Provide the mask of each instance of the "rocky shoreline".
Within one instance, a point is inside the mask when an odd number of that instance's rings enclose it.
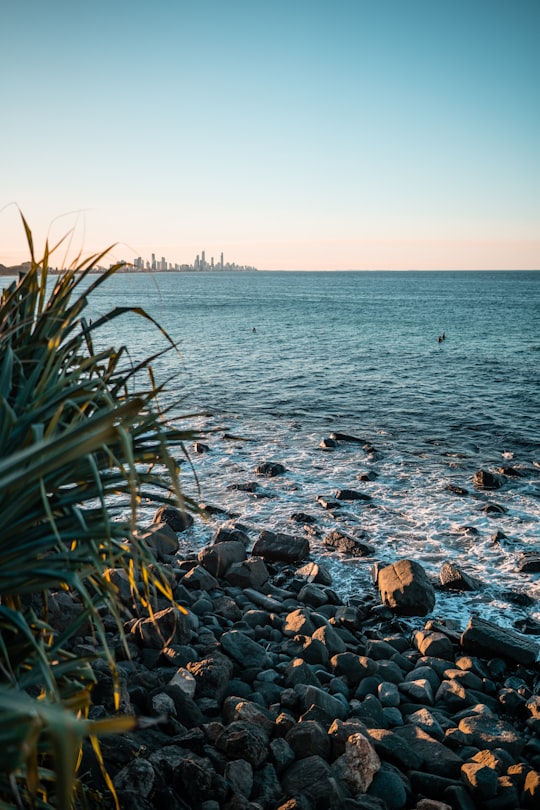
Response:
[[[102,617],[117,658],[122,710],[140,718],[133,732],[101,740],[103,755],[122,808],[297,810],[316,808],[450,810],[540,808],[540,671],[536,641],[473,617],[467,630],[429,619],[422,630],[413,630],[404,614],[425,616],[430,608],[432,586],[417,561],[405,561],[376,573],[379,589],[343,604],[323,566],[309,561],[309,544],[304,538],[263,532],[253,546],[242,526],[222,523],[208,546],[188,558],[178,557],[178,532],[186,527],[182,513],[169,507],[158,514],[146,537],[161,561],[181,611],[158,599],[153,618],[133,605],[129,585],[122,570],[109,572],[125,603],[128,657],[112,616]],[[85,746],[80,775],[92,807],[114,806],[90,743]],[[113,713],[112,676],[105,662],[97,661],[91,718]],[[92,638],[79,638],[79,652],[90,649]]]

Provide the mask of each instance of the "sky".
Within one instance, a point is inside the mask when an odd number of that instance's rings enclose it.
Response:
[[[156,257],[189,264],[200,253],[268,270],[403,269],[540,269],[540,2],[533,0],[143,0],[0,0],[0,262],[9,266],[29,258],[19,211],[32,228],[37,251],[70,233],[62,249],[90,254],[112,246],[110,260]]]

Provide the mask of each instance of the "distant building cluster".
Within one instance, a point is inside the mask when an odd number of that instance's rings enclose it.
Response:
[[[195,257],[193,264],[180,264],[168,262],[165,257],[158,258],[153,253],[150,260],[145,260],[141,257],[136,258],[133,262],[133,267],[135,271],[176,272],[174,271],[193,272],[220,271],[256,271],[255,267],[235,264],[237,263],[224,262],[224,255],[221,251],[219,261],[215,262],[214,257],[211,257],[209,262],[206,258],[204,249],[200,254]]]

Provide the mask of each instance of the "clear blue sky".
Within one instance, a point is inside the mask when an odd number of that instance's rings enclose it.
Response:
[[[199,251],[265,269],[540,268],[540,1],[530,0],[171,0],[0,0],[0,111],[0,262],[8,265],[27,257],[13,201],[22,209],[41,244],[49,228],[53,239],[76,224],[75,246],[89,252],[119,241],[113,256],[130,260],[153,252],[174,262],[190,262]]]

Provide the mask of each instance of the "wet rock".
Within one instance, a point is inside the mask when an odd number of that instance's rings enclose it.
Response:
[[[267,560],[273,561],[294,562],[305,559],[309,556],[310,550],[309,542],[306,538],[294,536],[286,534],[263,530],[256,541],[252,550],[252,555],[256,556],[260,556]]]
[[[198,562],[215,577],[219,577],[224,576],[230,566],[234,563],[243,561],[247,557],[244,542],[238,541],[226,541],[207,546],[200,551],[198,555]]]
[[[441,586],[446,589],[453,590],[475,591],[481,588],[481,582],[476,578],[465,573],[461,567],[452,562],[446,561],[441,567],[439,575]]]
[[[300,634],[306,636],[311,636],[315,631],[315,626],[310,616],[310,611],[305,608],[297,608],[297,609],[287,614],[283,627],[283,634],[286,636],[294,636]]]
[[[332,584],[332,577],[329,571],[324,565],[313,562],[309,562],[295,571],[295,576],[317,584],[328,586]]]
[[[211,542],[214,544],[225,542],[241,542],[246,548],[249,544],[249,538],[247,534],[244,530],[234,525],[226,525],[220,526],[214,534]]]
[[[411,724],[407,724],[402,727],[396,728],[394,732],[398,737],[410,747],[421,760],[420,770],[434,775],[459,779],[461,770],[462,761],[460,757],[440,742],[436,740],[420,728]]]
[[[224,775],[231,788],[235,793],[239,793],[249,799],[253,786],[253,767],[246,759],[237,759],[228,762],[225,767]]]
[[[435,593],[432,585],[423,567],[417,562],[407,559],[403,559],[376,571],[376,581],[381,597],[382,603],[401,615],[424,615],[432,610],[435,604]]]
[[[330,438],[338,442],[340,441],[343,442],[364,445],[366,440],[350,434],[335,431],[330,434]]]
[[[449,484],[444,488],[448,491],[460,496],[467,496],[469,491],[457,485]]]
[[[365,501],[363,502],[371,501],[371,496],[352,489],[338,489],[335,494],[335,498],[339,500],[348,501]]]
[[[291,515],[289,519],[292,521],[309,525],[317,524],[317,518],[309,514],[302,512],[296,512]]]
[[[255,470],[256,474],[270,478],[282,475],[286,472],[286,468],[283,464],[276,462],[263,462],[257,466]]]
[[[510,629],[502,627],[473,615],[470,619],[466,629],[462,636],[461,642],[464,648],[474,650],[476,654],[508,658],[523,664],[533,664],[537,659],[540,652],[540,645],[525,636]]]
[[[502,481],[501,478],[486,470],[479,469],[474,475],[473,480],[474,487],[478,489],[491,490],[499,489],[502,485]]]
[[[190,528],[193,524],[193,519],[192,515],[185,511],[173,506],[161,506],[155,511],[153,518],[153,524],[166,523],[176,533],[180,533]]]
[[[337,446],[337,442],[333,439],[328,437],[324,437],[321,441],[318,448],[325,450],[335,449]]]
[[[322,541],[325,546],[341,553],[353,556],[368,556],[374,554],[374,547],[363,541],[339,531],[335,530],[325,536]]]
[[[536,573],[540,572],[540,554],[536,552],[525,552],[519,555],[517,566],[520,573]]]

